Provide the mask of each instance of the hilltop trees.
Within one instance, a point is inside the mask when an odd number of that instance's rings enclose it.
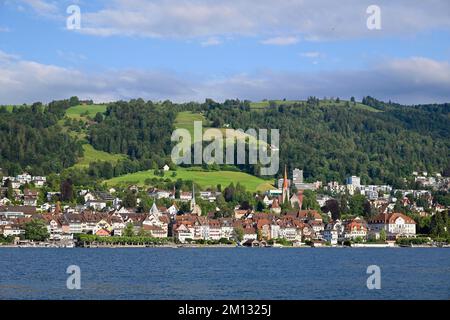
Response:
[[[96,117],[97,125],[91,127],[89,133],[89,142],[97,149],[112,153],[121,153],[126,154],[133,159],[148,159],[158,161],[158,157],[164,157],[170,155],[171,147],[170,139],[173,129],[173,122],[175,118],[175,112],[169,108],[165,108],[155,105],[151,102],[145,102],[141,99],[136,100],[131,100],[129,103],[121,101],[109,105],[105,113],[104,119],[100,121],[100,117]]]
[[[77,143],[75,139],[71,138],[67,133],[62,132],[57,123],[64,115],[65,111],[69,106],[68,100],[53,101],[46,107],[39,103],[35,103],[30,106],[19,107],[14,107],[12,112],[1,111],[0,122],[0,167],[9,175],[17,175],[27,168],[32,174],[39,175],[47,174],[53,172],[60,172],[64,169],[74,164],[77,158],[82,152],[81,145]]]
[[[262,129],[275,128],[280,130],[280,167],[285,166],[304,168],[305,179],[327,181],[343,181],[347,175],[359,175],[366,184],[390,184],[397,188],[405,187],[402,178],[421,168],[430,172],[441,172],[449,166],[450,135],[449,104],[417,107],[383,103],[371,97],[363,98],[367,108],[351,103],[349,108],[343,108],[332,101],[325,103],[312,96],[308,101],[288,104],[275,108],[268,108],[264,110],[248,110],[242,107],[238,103],[226,105],[218,104],[204,104],[206,118],[211,121],[221,119],[232,128],[245,130],[249,128]],[[240,167],[252,174],[253,166]]]

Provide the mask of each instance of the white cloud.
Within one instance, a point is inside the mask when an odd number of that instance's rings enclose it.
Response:
[[[299,42],[299,37],[287,36],[283,37],[281,36],[279,37],[275,37],[271,38],[261,41],[262,44],[269,45],[278,45],[280,46],[291,45],[295,44]]]
[[[53,2],[48,1],[44,0],[20,0],[20,2],[24,3],[29,6],[36,12],[43,15],[49,15],[56,14],[58,11],[58,6]]]
[[[206,40],[202,42],[201,41],[201,46],[205,47],[212,46],[216,46],[222,44],[222,41],[219,39],[215,37],[211,37]]]
[[[170,99],[174,101],[202,101],[207,97],[219,100],[234,98],[255,100],[284,98],[291,99],[304,99],[312,95],[319,97],[328,96],[343,97],[371,95],[380,99],[412,104],[434,102],[450,102],[450,63],[420,57],[402,59],[386,60],[364,70],[305,72],[274,72],[270,71],[238,74],[221,78],[202,77],[190,74],[181,74],[165,70],[108,70],[92,72],[37,63],[38,62],[24,60],[17,56],[0,51],[0,104],[18,104],[39,101],[46,102],[76,95],[84,99],[91,98],[97,101],[108,101],[141,97],[145,99],[160,100]]]
[[[204,0],[114,0],[106,2],[104,7],[95,11],[83,13],[83,32],[94,35],[104,36],[121,35],[132,36],[185,38],[227,36],[255,36],[266,38],[275,44],[282,44],[286,34],[293,34],[309,40],[336,39],[389,36],[396,34],[410,35],[420,31],[434,29],[450,30],[450,20],[448,16],[450,4],[447,0],[435,0],[432,5],[420,0],[402,0],[396,1],[380,0],[376,3],[381,7],[382,30],[374,32],[367,29],[366,22],[368,16],[366,10],[373,0],[349,0],[342,4],[333,0],[304,1],[300,0],[257,0],[218,0],[214,1]]]

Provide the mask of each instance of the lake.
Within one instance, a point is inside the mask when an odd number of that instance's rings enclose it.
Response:
[[[198,249],[178,248],[94,249],[0,248],[0,299],[200,299],[392,299],[450,299],[450,250],[446,248],[291,248],[202,248]],[[81,273],[81,290],[67,290],[66,281],[69,276],[66,272],[68,265],[79,265]],[[368,290],[366,283],[369,276],[366,272],[369,265],[378,265],[381,271],[381,289]]]

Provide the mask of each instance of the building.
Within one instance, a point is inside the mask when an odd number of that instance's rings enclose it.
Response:
[[[414,237],[416,234],[416,222],[411,218],[401,213],[381,213],[368,221],[369,227],[372,231],[377,232],[384,230],[388,238],[407,237]]]
[[[284,181],[283,179],[282,194],[281,203],[285,203],[289,202],[290,198],[289,183],[287,177],[287,169],[285,165]]]
[[[360,177],[355,176],[351,176],[346,179],[346,184],[349,185],[350,185],[356,188],[356,187],[360,187],[361,184]]]
[[[303,172],[304,171],[297,168],[296,167],[293,171],[293,183],[297,188],[298,189],[297,185],[302,184],[304,181]]]
[[[367,236],[368,230],[366,222],[361,218],[360,217],[356,217],[345,224],[344,233],[344,238],[346,239],[350,239],[354,240],[358,238],[365,240]]]

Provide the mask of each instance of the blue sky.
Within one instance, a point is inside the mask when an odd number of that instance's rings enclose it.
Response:
[[[208,97],[220,100],[231,98],[258,100],[265,99],[304,99],[310,95],[345,98],[372,95],[381,99],[410,103],[441,102],[450,101],[450,3],[446,1],[378,1],[348,0],[339,5],[330,0],[313,1],[289,0],[283,1],[207,0],[122,0],[102,1],[0,0],[0,104],[16,104],[65,98],[72,95],[94,99],[98,102],[141,97],[154,100],[201,101]],[[66,30],[67,6],[77,4],[81,10],[81,30]],[[380,7],[381,30],[369,30],[366,25],[367,7],[374,3]]]

